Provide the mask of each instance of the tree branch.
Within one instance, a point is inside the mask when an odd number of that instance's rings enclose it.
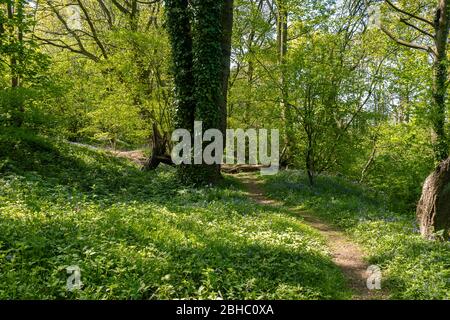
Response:
[[[102,10],[106,16],[106,18],[108,22],[109,27],[112,28],[113,26],[113,21],[111,13],[106,5],[103,0],[97,0]]]
[[[64,41],[60,40],[53,40],[42,38],[36,35],[35,37],[40,41],[41,41],[45,44],[53,46],[61,49],[65,49],[70,51],[71,52],[86,56],[88,58],[98,63],[99,59],[99,58],[93,54],[81,48],[77,49],[65,43]]]
[[[98,61],[98,57],[97,57],[93,54],[88,52],[85,48],[81,39],[77,33],[73,30],[71,29],[67,23],[67,22],[61,14],[52,3],[52,1],[51,0],[47,0],[48,5],[61,23],[70,35],[74,38],[77,43],[79,50],[71,50],[72,52],[76,52],[81,53],[86,56],[90,58],[94,57],[96,58],[92,60]],[[55,43],[53,42],[55,41],[50,41],[52,42],[47,44]]]
[[[430,33],[416,26],[408,21],[407,19],[401,18],[400,21],[408,26],[409,26],[414,29],[427,36],[434,39],[435,37]]]
[[[399,12],[412,18],[416,19],[429,25],[433,27],[434,29],[434,24],[430,21],[424,18],[408,12],[400,8],[395,5],[389,0],[385,0],[386,3],[391,7],[398,12]]]
[[[108,60],[108,55],[104,46],[101,42],[97,34],[97,32],[88,12],[85,7],[81,1],[82,0],[77,0],[77,2],[81,10],[82,10],[87,22],[92,33],[92,37],[97,45],[100,49],[104,58]]]
[[[415,43],[404,41],[406,40],[399,39],[394,36],[389,30],[382,25],[381,27],[380,27],[383,32],[387,35],[394,41],[399,44],[406,47],[410,48],[424,51],[428,53],[432,53],[435,57],[436,55],[436,54],[434,50],[430,47],[423,46]]]
[[[112,2],[119,10],[120,11],[125,14],[128,15],[131,13],[123,6],[115,0],[112,0]]]

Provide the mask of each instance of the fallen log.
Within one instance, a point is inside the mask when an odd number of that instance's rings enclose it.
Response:
[[[259,171],[264,168],[267,168],[267,166],[259,165],[229,165],[223,164],[225,165],[222,165],[221,171],[228,174],[235,174],[247,172],[255,172]]]

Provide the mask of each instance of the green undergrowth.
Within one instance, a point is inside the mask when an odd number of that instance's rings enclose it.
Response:
[[[161,168],[153,172],[143,172],[134,164],[124,159],[115,158],[108,153],[37,136],[25,131],[1,129],[0,138],[0,299],[344,299],[350,297],[341,273],[332,262],[320,235],[282,208],[268,208],[252,203],[233,178],[227,177],[220,187],[196,188],[179,186],[172,168]],[[68,266],[78,266],[81,271],[82,289],[73,291],[67,290]]]
[[[318,176],[314,187],[309,186],[306,175],[300,171],[285,171],[275,176],[265,177],[265,188],[269,196],[275,199],[282,200],[288,206],[304,209],[345,230],[356,241],[362,244],[368,257],[370,263],[381,267],[383,274],[383,286],[388,289],[392,299],[450,299],[450,242],[428,241],[423,239],[418,232],[414,213],[402,214],[390,211],[388,206],[384,201],[373,196],[370,190],[341,178],[328,176]]]

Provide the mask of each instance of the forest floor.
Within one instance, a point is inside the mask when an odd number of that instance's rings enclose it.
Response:
[[[345,276],[348,285],[353,293],[353,299],[363,300],[376,299],[387,299],[388,295],[385,291],[377,290],[369,290],[367,286],[367,280],[369,276],[368,269],[369,265],[366,260],[362,250],[360,246],[352,241],[341,231],[329,224],[303,210],[291,209],[291,211],[303,219],[306,224],[317,230],[325,238],[332,257],[333,262],[339,267]],[[257,178],[254,174],[239,174],[240,179],[247,190],[250,197],[258,203],[262,205],[277,206],[284,206],[281,202],[270,199],[266,196],[264,190],[261,185],[262,181]]]
[[[384,195],[360,184],[341,177],[326,175],[317,176],[313,187],[310,186],[307,175],[302,170],[286,170],[272,176],[263,176],[257,177],[260,189],[267,198],[275,200],[298,215],[303,216],[306,223],[311,222],[321,229],[321,224],[333,234],[334,232],[352,243],[356,250],[364,254],[364,259],[356,259],[378,268],[382,274],[381,288],[383,289],[379,298],[385,298],[389,293],[389,299],[450,299],[450,242],[428,241],[420,236],[414,212],[400,212],[392,211],[392,207]],[[325,234],[331,251],[336,252],[342,249],[333,236],[329,237]],[[358,274],[363,269],[359,267],[350,273],[344,270],[344,274],[358,280]]]
[[[133,154],[115,154],[92,146],[78,145],[34,135],[22,130],[0,131],[0,280],[0,299],[212,299],[295,300],[350,299],[352,295],[341,271],[332,261],[323,237],[288,210],[256,204],[243,189],[237,178],[227,175],[221,184],[213,187],[194,187],[180,185],[174,168],[163,166],[152,172],[142,171]],[[67,268],[72,266],[80,267],[82,290],[67,290]]]
[[[369,275],[368,270],[369,264],[365,261],[363,252],[360,246],[352,241],[341,231],[329,224],[303,210],[293,209],[288,209],[303,219],[305,223],[319,232],[326,240],[333,261],[343,273],[350,289],[353,294],[353,299],[365,300],[372,299],[387,299],[387,295],[386,291],[376,290],[369,290],[366,282]],[[270,199],[266,196],[264,191],[261,185],[264,181],[259,180],[255,174],[249,173],[239,173],[238,176],[243,185],[248,192],[249,197],[256,201],[259,205],[284,206],[281,202]],[[143,165],[146,160],[143,150],[123,151],[105,150],[120,158],[125,158],[139,165]],[[91,146],[79,144],[80,146],[91,147]],[[102,148],[93,148],[99,150]]]
[[[179,185],[174,168],[162,166],[155,171],[147,172],[141,170],[142,152],[113,152],[90,146],[73,144],[41,136],[22,130],[2,130],[0,134],[0,280],[0,299],[281,299],[294,300],[387,298],[396,299],[450,299],[450,244],[423,240],[415,228],[414,215],[391,212],[386,204],[361,185],[333,176],[317,176],[315,187],[310,187],[305,174],[297,170],[282,171],[274,176],[260,176],[256,174],[225,175],[224,182],[217,186],[200,188]],[[369,293],[365,285],[366,271],[368,264],[378,266],[382,272],[382,293]],[[70,265],[80,267],[83,285],[82,290],[67,291],[67,270]]]

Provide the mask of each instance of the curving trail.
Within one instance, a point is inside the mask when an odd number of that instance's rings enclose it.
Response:
[[[348,285],[354,293],[353,299],[358,300],[387,299],[387,293],[383,291],[368,289],[366,283],[368,275],[367,272],[369,265],[364,259],[364,255],[360,247],[346,237],[344,233],[306,212],[301,210],[289,209],[292,212],[303,218],[304,223],[317,230],[326,240],[334,263],[340,268],[347,280]],[[284,204],[270,199],[265,196],[260,182],[254,174],[240,174],[239,178],[246,188],[249,195],[252,198],[259,204],[273,206],[281,206]]]
[[[354,294],[353,299],[359,300],[388,299],[388,295],[386,291],[382,290],[368,290],[366,283],[368,275],[367,272],[369,265],[364,259],[364,255],[360,247],[349,239],[343,232],[332,226],[322,221],[318,218],[302,210],[290,208],[288,209],[303,219],[306,224],[315,229],[326,239],[328,247],[334,263],[340,268],[347,280],[348,285],[352,290]],[[265,196],[262,186],[262,182],[256,178],[256,174],[251,172],[243,173],[239,169],[235,172],[231,169],[231,173],[237,173],[240,180],[246,188],[249,196],[258,203],[262,205],[277,206],[283,206],[283,204]],[[140,165],[145,163],[146,158],[141,150],[125,152],[120,152],[80,144],[76,144],[81,146],[108,151],[117,157],[126,158]]]

